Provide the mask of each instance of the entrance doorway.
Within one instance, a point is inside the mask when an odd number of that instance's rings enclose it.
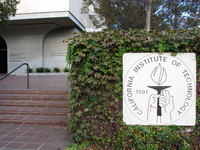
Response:
[[[4,39],[0,36],[0,73],[7,73],[7,45]]]

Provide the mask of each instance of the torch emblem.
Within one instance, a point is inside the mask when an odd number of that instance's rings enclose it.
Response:
[[[165,81],[166,83],[167,77],[167,73],[164,67],[159,63],[159,65],[154,68],[151,74],[151,79],[153,80],[156,85],[154,86],[146,86],[157,91],[157,94],[151,94],[149,98],[149,101],[147,115],[147,121],[150,121],[155,120],[152,122],[161,123],[162,123],[162,119],[163,117],[166,118],[166,113],[171,121],[172,119],[171,113],[174,109],[173,96],[171,96],[168,90],[165,89],[167,89],[171,87],[172,86],[164,86]]]

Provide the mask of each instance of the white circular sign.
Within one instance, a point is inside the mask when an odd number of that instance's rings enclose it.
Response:
[[[125,63],[130,65],[124,70],[128,70],[124,74],[123,88],[124,104],[129,110],[136,119],[145,124],[154,125],[163,125],[176,124],[176,120],[177,121],[186,115],[193,105],[196,98],[196,82],[193,74],[190,69],[187,65],[186,62],[179,57],[175,57],[168,54],[164,54],[160,55],[156,53],[150,54],[143,54],[142,56],[132,59],[131,58],[130,54],[127,53],[123,59]],[[125,61],[130,61],[128,63]],[[138,123],[136,120],[136,124]]]

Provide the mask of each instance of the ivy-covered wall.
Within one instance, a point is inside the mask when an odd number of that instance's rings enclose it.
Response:
[[[68,40],[67,60],[71,67],[69,79],[71,84],[69,126],[70,127],[73,140],[78,143],[85,142],[89,143],[90,148],[106,150],[106,149],[111,150],[146,149],[154,150],[161,149],[200,149],[199,137],[200,133],[200,78],[200,30],[186,30],[155,31],[147,32],[140,30],[130,30],[129,31],[117,30],[105,30],[101,32],[89,33],[84,32]],[[135,52],[139,53],[144,52],[157,52],[161,53],[166,52],[171,52],[173,56],[177,53],[190,52],[196,53],[197,63],[197,72],[198,76],[197,83],[198,84],[197,91],[198,95],[197,102],[197,122],[195,127],[161,126],[128,126],[123,124],[122,117],[122,55],[126,52]]]

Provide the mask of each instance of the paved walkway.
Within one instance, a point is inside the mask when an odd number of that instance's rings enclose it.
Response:
[[[31,76],[30,74],[30,89],[35,90],[54,90],[69,91],[69,87],[67,84],[67,75],[51,75],[35,76]],[[11,75],[1,81],[0,82],[0,90],[19,90],[17,89],[23,90],[27,89],[27,81],[26,76],[19,76]],[[4,76],[2,75],[0,75],[0,78]]]
[[[69,134],[67,130],[63,128],[54,127],[46,126],[21,125],[1,124],[0,127],[0,150],[62,150],[69,145]]]

